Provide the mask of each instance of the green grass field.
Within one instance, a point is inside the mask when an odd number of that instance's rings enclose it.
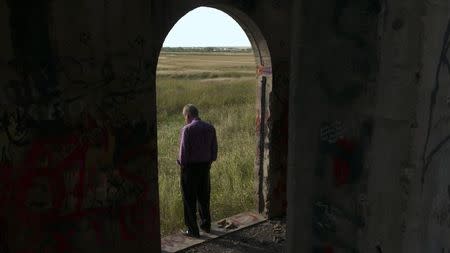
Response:
[[[184,226],[183,217],[183,209],[179,179],[179,168],[176,163],[180,130],[185,122],[181,112],[184,105],[188,103],[194,103],[199,109],[201,118],[212,123],[216,127],[219,147],[218,160],[213,164],[211,172],[211,212],[213,221],[244,211],[255,209],[254,163],[256,148],[255,123],[256,109],[256,85],[255,62],[252,54],[239,53],[229,54],[216,54],[162,53],[159,60],[157,74],[158,141],[161,230],[162,235],[166,235]]]

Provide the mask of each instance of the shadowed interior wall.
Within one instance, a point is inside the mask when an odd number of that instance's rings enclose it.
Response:
[[[0,243],[3,252],[83,252],[159,250],[159,231],[157,174],[155,158],[156,150],[154,71],[156,59],[152,54],[149,31],[151,8],[149,1],[52,1],[1,1],[2,31],[1,134],[1,209],[0,222],[2,229]]]
[[[356,252],[360,249],[359,241],[365,228],[365,215],[364,202],[367,198],[367,188],[368,172],[366,162],[372,140],[374,124],[373,112],[375,104],[378,68],[378,48],[377,37],[378,19],[381,7],[377,1],[341,1],[332,0],[319,2],[305,1],[293,3],[293,12],[299,14],[294,18],[293,30],[290,99],[290,121],[288,209],[288,252]]]
[[[417,96],[415,122],[413,129],[413,141],[411,145],[410,163],[403,167],[401,177],[402,195],[408,205],[403,206],[402,225],[404,235],[403,246],[404,252],[448,252],[450,248],[449,236],[450,232],[450,189],[449,160],[450,151],[449,146],[450,132],[449,128],[450,100],[450,3],[446,1],[434,1],[419,4],[418,15],[422,18],[416,22],[424,30],[418,35],[420,43],[416,51],[419,56],[420,62],[411,74],[417,86]]]
[[[449,133],[448,129],[449,41],[449,1],[338,1],[314,3],[306,1],[294,3],[293,13],[302,13],[293,20],[291,74],[288,185],[288,202],[297,204],[288,206],[288,252],[448,252],[449,203],[448,150]]]

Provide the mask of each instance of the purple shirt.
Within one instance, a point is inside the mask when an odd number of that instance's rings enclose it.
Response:
[[[217,152],[218,148],[215,128],[212,125],[198,119],[194,119],[191,123],[184,126],[181,130],[180,145],[179,152],[178,161],[180,165],[185,166],[190,163],[209,162],[214,162],[217,158]]]

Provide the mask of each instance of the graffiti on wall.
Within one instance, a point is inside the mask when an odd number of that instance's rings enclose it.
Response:
[[[368,146],[372,133],[372,122],[368,120],[363,122],[360,131],[360,135],[357,139],[348,137],[348,134],[344,133],[346,131],[342,122],[338,121],[323,123],[320,132],[320,141],[319,145],[321,154],[318,158],[318,163],[315,174],[322,178],[327,172],[325,163],[327,155],[331,157],[332,163],[334,184],[338,187],[347,184],[356,183],[360,178],[363,168],[364,154]]]
[[[157,207],[152,207],[153,211],[144,214],[143,204],[147,202],[150,184],[145,180],[147,173],[140,170],[145,169],[146,161],[139,161],[152,151],[148,144],[152,130],[144,120],[127,120],[121,126],[111,126],[109,117],[97,118],[87,112],[78,117],[83,119],[81,126],[64,125],[58,128],[54,124],[48,128],[55,132],[52,136],[50,133],[38,135],[36,129],[22,130],[20,113],[16,113],[4,117],[2,132],[2,153],[0,169],[0,208],[0,217],[5,217],[19,228],[28,230],[27,245],[31,247],[43,247],[49,243],[53,243],[59,253],[77,249],[71,246],[70,239],[75,235],[80,222],[85,223],[94,232],[99,243],[106,243],[102,235],[109,232],[102,229],[101,220],[109,217],[111,221],[118,220],[121,239],[126,240],[136,239],[136,233],[132,228],[154,223],[151,219],[157,216]],[[24,153],[24,158],[18,162],[16,157]],[[35,252],[31,249],[25,252]],[[1,233],[8,233],[4,229]]]
[[[332,253],[335,247],[337,247],[353,253],[359,252],[356,245],[348,242],[342,238],[339,237],[339,232],[340,224],[345,223],[360,228],[364,227],[365,223],[363,218],[348,211],[343,208],[339,207],[335,204],[331,204],[330,201],[324,200],[319,200],[314,203],[313,210],[313,229],[314,235],[327,244],[321,248],[331,250]]]
[[[320,150],[316,170],[316,176],[322,180],[321,184],[326,182],[325,178],[332,178],[332,189],[336,191],[344,190],[347,200],[351,201],[356,208],[349,208],[349,206],[342,206],[338,203],[344,199],[337,200],[330,197],[321,196],[316,199],[313,206],[313,231],[315,236],[321,243],[316,247],[315,252],[334,252],[337,248],[352,252],[358,252],[357,245],[353,242],[341,236],[343,231],[364,229],[365,225],[364,212],[365,214],[365,195],[360,192],[348,192],[349,188],[344,186],[350,186],[360,183],[362,178],[364,157],[371,140],[373,127],[373,123],[371,119],[367,119],[362,121],[357,131],[348,127],[341,121],[327,121],[322,124],[319,135],[319,148]],[[352,132],[358,132],[355,136],[352,137]]]
[[[446,73],[450,76],[450,21],[449,19],[446,30],[443,37],[442,48],[438,60],[435,77],[434,84],[430,97],[428,117],[426,138],[424,148],[422,155],[422,161],[423,165],[422,170],[422,188],[425,182],[425,177],[431,163],[436,154],[450,141],[450,134],[446,137],[439,141],[437,145],[431,146],[430,140],[432,135],[432,131],[435,118],[435,113],[437,105],[438,96],[441,86],[443,85],[441,81],[442,76]]]
[[[14,56],[8,66],[12,74],[10,80],[2,86],[0,117],[0,228],[0,252],[83,252],[84,241],[89,237],[100,247],[111,246],[111,238],[119,238],[125,241],[137,239],[140,234],[146,234],[151,238],[158,238],[160,232],[150,229],[158,226],[158,208],[150,193],[151,188],[148,167],[150,163],[148,155],[156,150],[150,143],[156,131],[140,111],[127,112],[125,107],[135,106],[136,100],[150,93],[151,63],[144,59],[145,40],[140,34],[129,41],[127,48],[100,59],[95,57],[92,42],[95,35],[88,32],[82,32],[76,45],[87,54],[83,56],[55,55],[49,40],[48,19],[48,1],[37,1],[32,8],[23,8],[23,1],[7,1],[10,15],[11,38]]]
[[[57,244],[58,252],[67,252],[74,249],[69,246],[69,239],[76,233],[76,226],[73,222],[84,221],[94,230],[98,241],[103,242],[100,221],[96,217],[108,217],[112,220],[118,219],[121,238],[125,240],[134,239],[136,235],[129,229],[136,224],[142,224],[142,218],[148,215],[155,218],[157,210],[152,214],[142,215],[143,209],[139,206],[146,201],[149,187],[142,172],[134,169],[130,165],[141,156],[145,156],[149,151],[147,146],[148,132],[143,132],[142,127],[145,123],[139,123],[129,126],[129,132],[117,132],[87,114],[82,128],[65,135],[47,138],[37,138],[32,141],[21,164],[4,163],[0,170],[2,174],[0,182],[2,193],[0,205],[5,212],[15,210],[13,221],[20,226],[26,226],[28,230],[36,229],[29,239],[29,245],[41,245],[49,240]],[[124,149],[116,145],[122,140],[128,138],[142,141],[135,144],[133,148]],[[44,238],[43,230],[49,232],[54,238]],[[63,224],[70,225],[70,229],[55,229]],[[133,137],[134,133],[140,136]]]

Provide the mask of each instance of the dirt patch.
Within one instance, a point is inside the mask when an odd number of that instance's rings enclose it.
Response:
[[[195,247],[181,252],[188,253],[216,253],[220,252],[233,253],[274,253],[285,252],[284,248],[286,237],[286,221],[284,217],[283,219],[276,219],[264,222],[259,224],[236,232],[200,245]]]

